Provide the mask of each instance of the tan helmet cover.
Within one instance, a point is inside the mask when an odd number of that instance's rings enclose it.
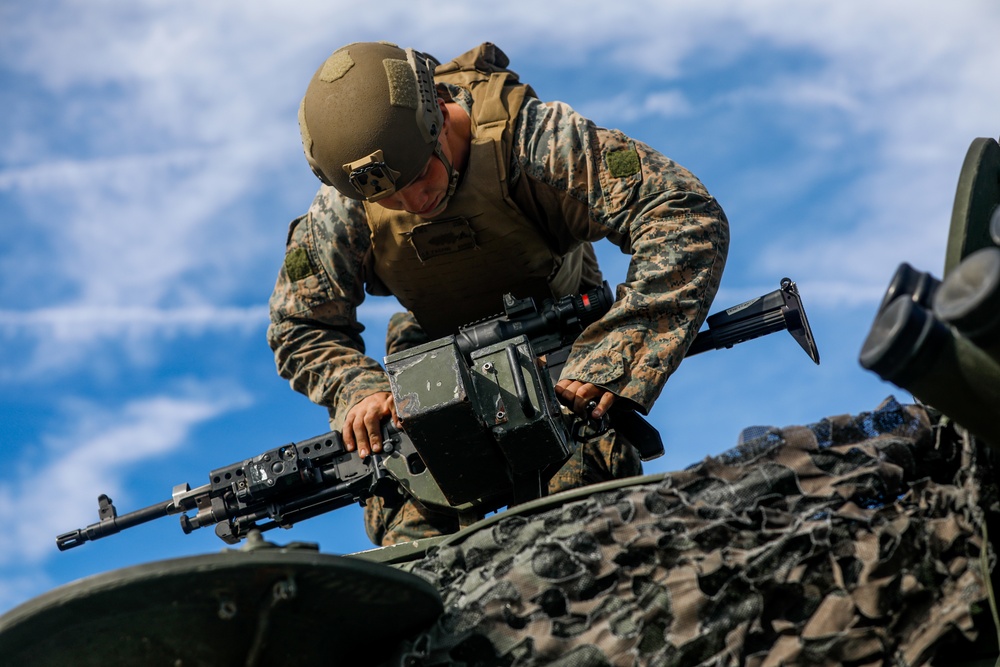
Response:
[[[306,158],[319,179],[352,199],[378,200],[406,186],[419,175],[437,148],[443,120],[434,85],[433,72],[438,63],[428,55],[385,42],[349,44],[333,53],[316,72],[308,87],[299,111],[299,122]]]

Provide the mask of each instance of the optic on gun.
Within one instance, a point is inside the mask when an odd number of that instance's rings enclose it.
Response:
[[[539,308],[531,298],[518,299],[509,294],[504,296],[505,315],[483,322],[475,323],[460,328],[455,338],[459,349],[466,357],[476,350],[522,335],[532,338],[534,350],[540,354],[553,350],[572,341],[586,326],[602,317],[610,308],[615,300],[608,281],[582,294],[566,296],[555,302],[545,302]]]

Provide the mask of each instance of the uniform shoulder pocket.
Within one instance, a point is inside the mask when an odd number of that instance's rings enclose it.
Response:
[[[642,156],[635,143],[620,131],[597,128],[596,132],[600,149],[599,178],[607,212],[611,214],[617,213],[632,203],[643,180],[643,165]]]
[[[318,306],[329,300],[329,283],[312,250],[311,236],[308,215],[296,219],[291,223],[287,239],[285,256],[271,300],[272,313],[280,318],[293,317]]]

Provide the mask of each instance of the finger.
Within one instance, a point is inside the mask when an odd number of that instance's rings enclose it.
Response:
[[[576,393],[573,402],[573,410],[579,415],[590,418],[599,419],[610,405],[604,397],[608,392],[591,383],[581,383],[575,389]]]
[[[368,437],[368,432],[364,422],[361,418],[354,420],[352,428],[354,437],[357,444],[357,450],[359,455],[362,459],[367,457],[370,453],[370,447]]]
[[[562,380],[556,385],[557,395],[561,402],[575,412],[577,412],[582,408],[578,404],[578,391],[584,384],[574,380]]]
[[[371,447],[371,450],[376,453],[381,451],[381,414],[370,410],[365,416],[364,423],[366,435]]]
[[[573,409],[576,413],[585,416],[589,416],[592,411],[597,408],[600,391],[595,385],[588,383],[582,383],[576,390],[576,394],[574,398]]]
[[[353,432],[353,420],[351,414],[349,413],[345,420],[341,435],[346,451],[351,452],[355,451],[356,447],[356,443]]]
[[[590,401],[595,405],[591,410],[591,417],[595,419],[600,419],[611,407],[615,401],[616,395],[610,392],[604,391],[597,400]]]

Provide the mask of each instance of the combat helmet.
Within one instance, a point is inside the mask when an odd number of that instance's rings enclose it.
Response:
[[[457,182],[457,174],[441,150],[439,141],[443,120],[432,74],[438,62],[429,55],[386,42],[357,42],[338,49],[317,70],[308,87],[299,110],[299,122],[305,155],[313,171],[324,184],[330,185],[349,198],[376,201],[401,189],[417,178],[433,154],[440,158],[451,176],[451,192]]]

